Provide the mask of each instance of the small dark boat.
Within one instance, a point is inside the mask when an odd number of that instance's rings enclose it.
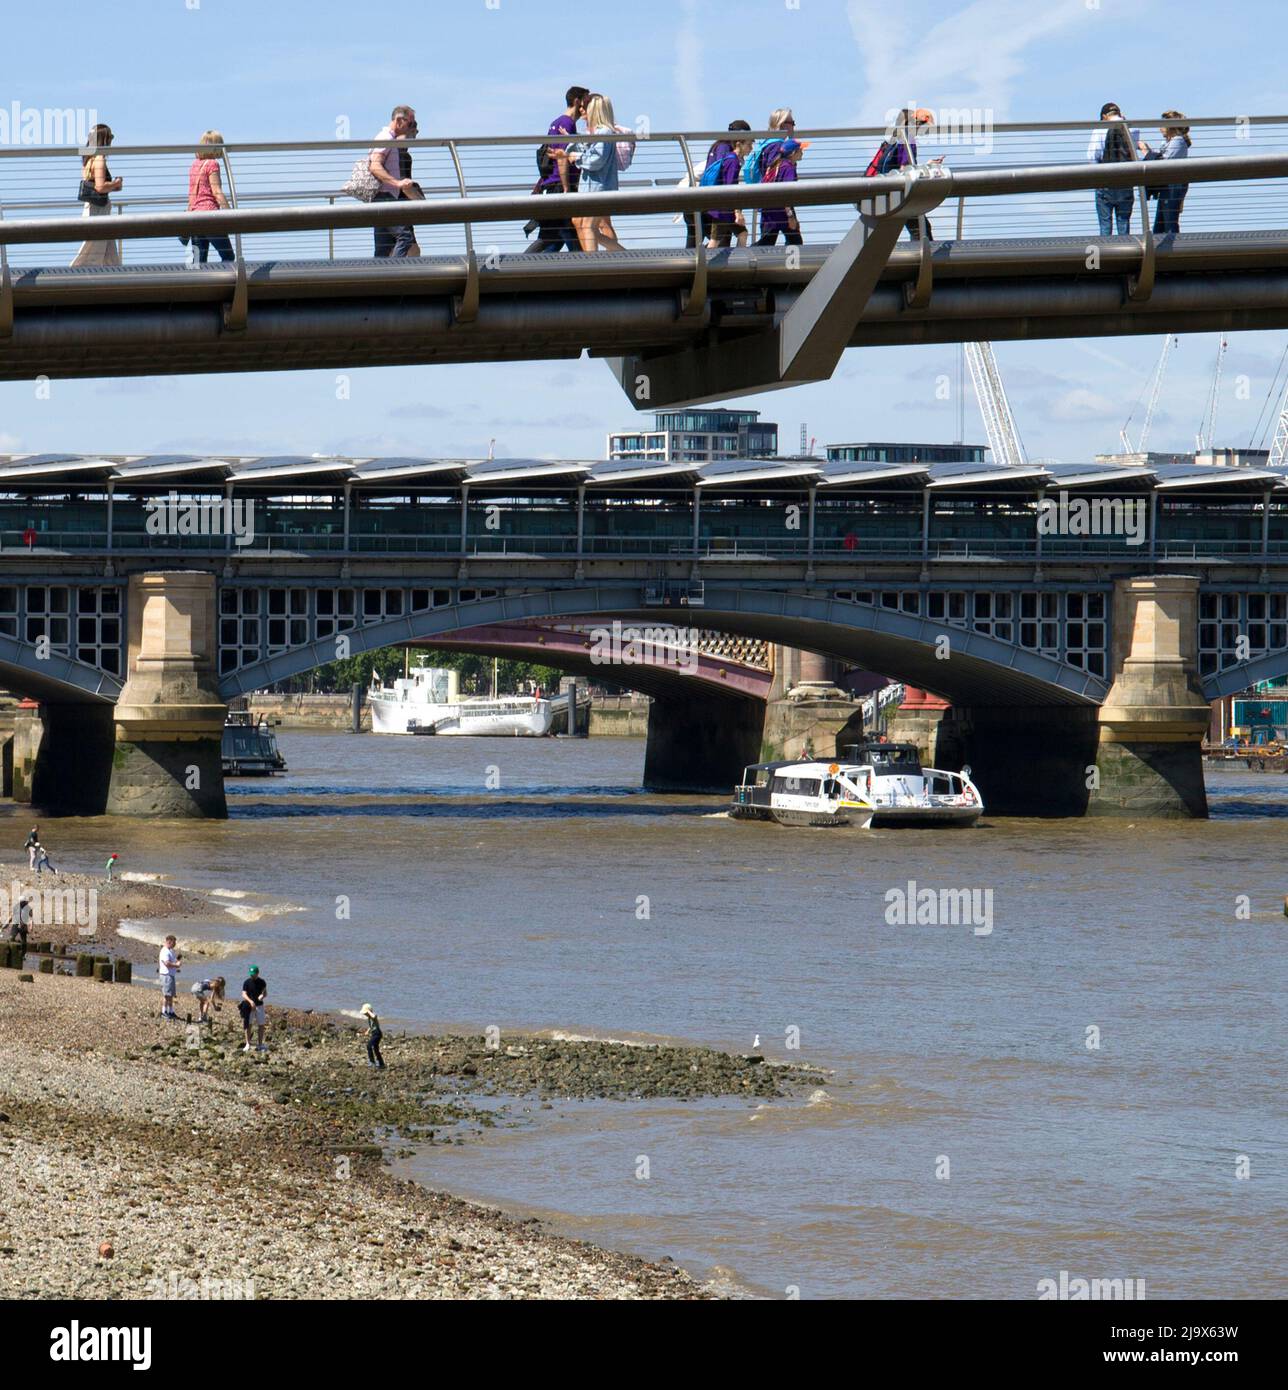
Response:
[[[267,776],[287,770],[285,761],[277,746],[275,737],[262,717],[258,722],[248,711],[230,711],[222,735],[222,760],[223,772],[226,777],[249,776]]]

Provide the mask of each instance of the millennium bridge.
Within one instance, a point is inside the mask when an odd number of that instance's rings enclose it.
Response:
[[[232,207],[205,214],[185,210],[190,146],[113,146],[112,167],[126,182],[110,217],[80,219],[66,194],[79,151],[41,147],[0,149],[0,380],[599,356],[606,360],[635,406],[653,408],[830,378],[847,346],[1278,328],[1288,324],[1288,117],[1192,117],[1193,155],[1184,161],[1088,162],[1087,123],[1001,124],[923,136],[919,155],[945,160],[870,179],[862,176],[883,129],[798,131],[810,144],[790,196],[801,216],[805,247],[684,250],[679,234],[703,209],[743,208],[753,232],[761,209],[784,201],[780,185],[691,186],[710,143],[728,132],[631,133],[612,138],[636,151],[618,192],[529,196],[541,135],[406,140],[425,200],[359,204],[339,191],[370,142],[231,143],[219,148]],[[610,213],[630,250],[608,254],[522,255],[524,223]],[[1137,201],[1131,235],[1099,237],[1093,202],[1096,189],[1130,189]],[[1150,228],[1149,189],[1185,182],[1184,231],[1155,238]],[[371,228],[414,222],[422,256],[371,260]],[[188,267],[176,237],[230,236],[232,262]],[[123,265],[69,267],[75,242],[119,241]],[[897,243],[908,222],[935,234]],[[1130,119],[1148,135],[1158,121]]]
[[[1204,814],[1199,748],[1212,699],[1288,672],[1288,474],[1265,466],[894,464],[781,458],[696,464],[615,460],[33,455],[0,457],[0,685],[41,702],[31,780],[54,810],[220,815],[219,733],[228,701],[343,657],[392,645],[442,643],[460,650],[506,651],[584,671],[588,634],[608,623],[667,625],[824,654],[942,696],[952,707],[939,732],[942,757],[969,762],[998,813]],[[724,786],[758,753],[767,692],[763,660],[709,642],[698,664],[610,665],[602,675],[653,694],[649,756],[656,785]]]

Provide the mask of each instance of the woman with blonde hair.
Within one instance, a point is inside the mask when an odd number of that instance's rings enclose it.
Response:
[[[82,177],[77,196],[83,204],[83,216],[102,216],[111,214],[110,194],[121,190],[122,178],[112,178],[102,151],[111,145],[114,137],[110,127],[100,122],[90,130],[82,167]],[[104,265],[119,266],[121,262],[120,242],[113,239],[85,241],[72,262],[72,266]]]
[[[219,167],[219,157],[222,152],[223,136],[218,130],[208,130],[202,136],[189,172],[188,207],[190,211],[211,211],[229,208],[229,203],[222,189]],[[212,244],[224,262],[235,260],[230,239],[226,236],[207,237],[194,235],[192,239],[193,264],[205,264]]]
[[[1180,123],[1185,120],[1182,112],[1171,110],[1162,113],[1162,119],[1170,123],[1160,128],[1165,143],[1162,151],[1155,151],[1145,142],[1143,158],[1147,160],[1159,160],[1182,159],[1187,157],[1192,142],[1188,126]],[[1184,182],[1149,190],[1149,196],[1157,197],[1157,206],[1153,230],[1154,236],[1179,232],[1179,218],[1188,187]]]
[[[577,193],[617,191],[619,187],[619,164],[616,141],[591,139],[568,145],[567,157],[580,171]],[[598,216],[573,219],[583,251],[624,249],[618,239],[608,216]],[[612,103],[604,94],[594,93],[587,99],[586,116],[588,135],[614,135],[617,131]]]
[[[783,140],[794,136],[796,124],[792,108],[778,108],[771,113],[767,127],[770,131],[783,131],[782,137],[769,137],[756,140],[744,160],[742,181],[746,183],[762,182],[768,169],[776,157]]]

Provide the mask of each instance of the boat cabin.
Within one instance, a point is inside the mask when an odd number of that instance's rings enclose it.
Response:
[[[849,745],[842,750],[846,762],[872,767],[874,776],[922,776],[922,769],[920,752],[916,745],[909,743],[884,743],[873,740],[865,740],[857,745]]]

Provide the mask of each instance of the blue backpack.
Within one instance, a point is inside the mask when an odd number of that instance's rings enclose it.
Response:
[[[715,186],[721,182],[721,174],[727,160],[732,156],[727,154],[711,160],[704,170],[699,180],[699,186]]]
[[[783,139],[763,139],[756,142],[742,166],[742,182],[750,184],[763,182],[765,170],[772,161],[774,152],[783,143]]]

